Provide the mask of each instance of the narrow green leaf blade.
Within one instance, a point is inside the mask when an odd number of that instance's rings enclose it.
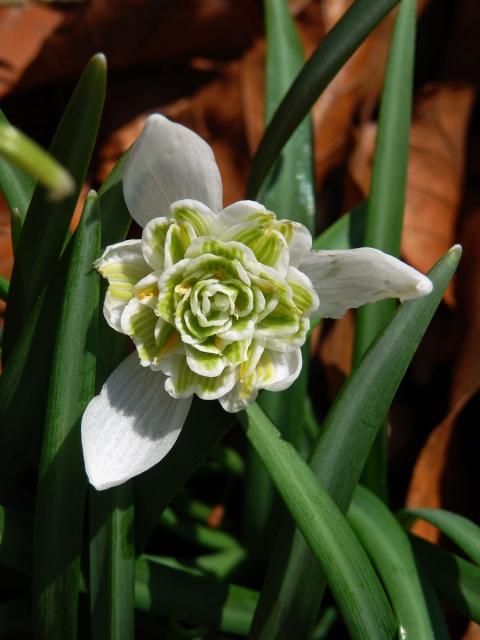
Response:
[[[257,404],[246,409],[246,434],[250,442],[262,459],[290,513],[301,531],[315,558],[321,567],[352,638],[368,640],[393,638],[395,633],[395,622],[386,596],[375,572],[363,549],[334,502],[318,481],[313,472],[291,444],[282,439],[279,432]]]
[[[35,142],[16,128],[5,122],[0,122],[0,155],[9,162],[33,177],[47,190],[47,197],[52,201],[58,201],[72,194],[75,185],[70,175],[50,154],[45,151]]]
[[[276,214],[278,219],[285,218],[302,223],[313,233],[315,212],[315,201],[313,167],[312,125],[311,117],[307,116],[289,140],[263,184],[258,196],[259,201]],[[298,32],[286,0],[264,0],[267,51],[266,66],[265,118],[267,126],[275,110],[304,64],[304,55]],[[272,538],[276,531],[281,513],[281,506],[271,481],[256,453],[249,449],[245,485],[245,512],[244,532],[247,546],[257,558],[264,559]],[[301,374],[292,386],[280,394],[266,391],[260,395],[259,404],[288,440],[299,448],[303,443],[303,412],[308,374],[306,363],[308,359],[308,349],[304,348],[304,366]]]
[[[401,380],[457,266],[461,255],[461,247],[453,247],[428,274],[434,284],[434,291],[425,298],[408,302],[399,308],[388,326],[376,340],[345,384],[324,422],[310,462],[311,466],[321,483],[337,503],[341,511],[346,512],[372,444],[383,421]],[[271,563],[254,621],[252,638],[291,638],[293,634],[306,635],[315,623],[325,581],[300,533],[290,521],[284,523],[273,553],[275,561]]]
[[[62,118],[50,148],[52,155],[71,173],[76,185],[75,192],[69,197],[57,203],[49,202],[44,190],[37,186],[27,213],[18,245],[11,283],[10,300],[7,308],[3,349],[3,358],[6,362],[31,309],[42,292],[61,254],[78,197],[83,184],[96,139],[104,103],[106,78],[106,62],[104,56],[99,54],[92,58],[79,81]]]
[[[388,58],[382,98],[368,206],[364,244],[384,251],[395,256],[399,256],[405,201],[412,103],[417,0],[402,0],[397,14],[393,36]],[[354,361],[358,362],[374,338],[389,321],[396,304],[394,300],[385,300],[372,305],[366,305],[358,310],[354,350]],[[377,437],[364,472],[364,483],[385,500],[387,495],[387,432],[385,427]]]
[[[331,80],[357,49],[363,41],[399,0],[356,0],[331,31],[326,36],[304,66],[276,111],[252,161],[250,177],[247,192],[249,198],[255,199],[265,178],[287,141]]]
[[[9,284],[8,280],[2,276],[0,276],[0,297],[3,301],[7,301],[8,300],[8,296]]]
[[[133,489],[132,483],[128,482],[121,486],[101,492],[90,489],[90,528],[91,532],[90,551],[90,601],[92,620],[92,640],[130,640],[134,638],[134,583],[135,561]]]
[[[34,536],[33,605],[36,637],[47,640],[75,638],[77,630],[77,609],[80,574],[80,561],[86,481],[80,444],[80,424],[82,413],[95,391],[95,358],[98,315],[99,279],[92,266],[100,247],[100,223],[97,196],[92,191],[88,197],[79,227],[72,241],[71,255],[55,347],[38,481]]]
[[[367,489],[358,484],[347,515],[348,520],[357,536],[367,552],[382,579],[401,630],[400,634],[420,640],[433,640],[436,636],[430,620],[429,614],[408,536],[394,516],[381,500]]]
[[[24,218],[32,197],[35,186],[35,182],[34,178],[6,160],[0,157],[0,189],[3,194],[11,212],[17,211],[22,222]],[[0,109],[0,123],[5,124],[9,124],[7,119]]]
[[[467,555],[476,563],[480,565],[480,527],[470,520],[458,514],[446,510],[425,508],[408,508],[400,511],[398,515],[401,520],[415,518],[419,518],[425,520],[438,528],[448,537]]]
[[[415,554],[441,598],[462,615],[480,624],[480,568],[454,554],[447,551],[416,536],[411,535],[411,540]]]
[[[135,560],[133,484],[129,482],[100,493],[91,487],[89,494],[90,518],[90,591],[91,627],[93,640],[131,640],[134,636],[134,582]],[[131,219],[123,196],[122,176],[126,158],[125,154],[117,163],[99,191],[102,248],[125,239]],[[96,380],[97,393],[110,374],[128,354],[129,340],[126,336],[113,331],[101,313],[99,317]],[[106,283],[101,282],[101,298],[103,302],[107,287]]]

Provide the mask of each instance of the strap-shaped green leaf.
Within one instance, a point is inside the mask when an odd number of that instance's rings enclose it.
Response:
[[[480,527],[470,520],[458,514],[446,510],[425,508],[408,508],[400,511],[398,515],[402,521],[419,518],[425,520],[438,528],[448,537],[466,554],[476,563],[480,565]]]
[[[460,247],[453,247],[428,274],[434,285],[434,291],[427,297],[405,303],[398,309],[391,322],[376,340],[345,384],[324,422],[310,462],[312,469],[343,512],[347,509],[374,439],[384,419],[401,380],[457,266],[461,253]],[[273,553],[275,561],[271,563],[254,621],[252,638],[290,638],[295,634],[306,636],[315,623],[325,581],[300,533],[291,522],[285,522],[283,526]]]
[[[415,555],[431,580],[441,599],[461,614],[480,624],[480,568],[454,554],[447,551],[416,536],[411,535],[411,540]]]
[[[344,214],[334,223],[314,239],[312,247],[315,250],[337,250],[350,249],[363,246],[363,242],[368,201],[363,201],[352,209],[350,212]]]
[[[416,16],[417,0],[401,0],[388,58],[381,103],[377,138],[368,205],[364,245],[374,247],[394,256],[399,256],[405,199],[412,102]],[[358,362],[374,338],[388,322],[396,305],[395,300],[386,300],[366,306],[358,310],[354,350],[354,361]],[[367,462],[364,473],[364,483],[385,500],[387,493],[387,432],[385,427],[379,434]]]
[[[32,197],[35,186],[35,182],[34,178],[3,158],[0,158],[0,189],[3,194],[11,212],[17,211],[22,222],[24,218]],[[8,124],[8,120],[0,109],[0,123],[4,124]]]
[[[302,223],[313,233],[315,212],[315,195],[314,191],[312,125],[311,117],[307,116],[286,144],[262,186],[258,195],[259,201],[277,214],[277,218],[285,218]],[[264,0],[267,51],[266,64],[265,118],[266,125],[304,63],[304,55],[299,36],[286,0]],[[248,548],[258,558],[265,558],[267,549],[276,530],[281,513],[279,501],[268,474],[254,451],[249,450],[245,483],[244,531]],[[308,378],[308,348],[303,350],[304,364],[301,374],[292,386],[280,394],[266,391],[260,395],[259,404],[288,440],[298,447],[302,446],[303,436],[303,410]]]
[[[101,492],[91,489],[89,495],[90,517],[90,597],[92,639],[97,640],[130,640],[134,633],[134,582],[135,560],[133,484],[128,482],[120,486]],[[124,154],[114,167],[99,191],[102,248],[123,240],[127,233],[131,220],[123,195],[122,176],[128,154]],[[129,340],[126,336],[113,331],[100,312],[99,317],[96,382],[97,393],[114,368],[128,355]],[[101,300],[103,301],[107,287],[106,283],[101,282]]]
[[[348,520],[360,541],[363,545],[382,579],[391,602],[398,623],[405,637],[411,637],[420,640],[431,640],[438,637],[433,629],[415,562],[414,556],[408,536],[390,510],[368,489],[358,485],[347,515]]]
[[[47,191],[48,198],[52,201],[60,200],[71,194],[74,189],[74,183],[69,173],[48,153],[39,146],[36,142],[8,123],[2,122],[0,117],[0,156],[6,159],[11,164],[16,166],[37,180]],[[14,207],[12,211],[19,211],[18,207]],[[17,180],[16,187],[20,186]]]
[[[265,133],[252,162],[249,183],[247,191],[249,197],[255,199],[265,178],[285,144],[329,83],[369,34],[393,7],[397,4],[400,0],[356,0],[350,8],[323,40],[302,69],[275,113]]]
[[[76,637],[81,548],[86,484],[80,440],[80,422],[84,409],[95,392],[95,358],[98,315],[99,279],[92,266],[100,248],[100,222],[97,195],[92,191],[87,198],[86,205],[77,231],[71,241],[71,252],[56,338],[39,470],[34,533],[33,603],[35,634],[40,639],[57,640]]]
[[[390,606],[376,574],[358,540],[332,499],[319,482],[311,469],[292,445],[281,438],[280,433],[258,406],[255,404],[246,409],[246,435],[265,465],[290,514],[296,523],[324,574],[352,638],[368,640],[393,638],[395,634],[395,623]]]
[[[69,228],[70,223],[94,148],[103,107],[106,81],[106,62],[104,56],[99,54],[93,57],[82,75],[68,104],[51,145],[50,152],[71,174],[77,187],[71,196],[57,203],[50,202],[43,188],[36,186],[24,223],[16,253],[16,258],[12,275],[9,304],[7,308],[2,358],[6,362],[33,306],[50,278],[61,254]]]

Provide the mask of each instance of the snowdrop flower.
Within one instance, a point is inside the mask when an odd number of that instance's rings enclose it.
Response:
[[[404,300],[428,294],[432,283],[424,276],[391,256],[370,248],[341,251],[311,251],[312,238],[308,230],[299,223],[279,219],[258,202],[241,201],[222,209],[222,181],[210,146],[195,133],[158,115],[151,115],[131,152],[123,180],[125,200],[133,219],[144,228],[141,240],[128,240],[109,247],[94,265],[109,284],[104,304],[105,319],[113,329],[131,337],[136,348],[109,377],[98,396],[89,403],[82,420],[82,442],[87,474],[91,483],[99,490],[117,485],[157,464],[173,446],[188,415],[193,393],[205,400],[218,400],[226,411],[237,412],[254,402],[260,389],[279,391],[291,386],[302,368],[301,350],[312,316],[339,318],[348,309],[391,296]]]

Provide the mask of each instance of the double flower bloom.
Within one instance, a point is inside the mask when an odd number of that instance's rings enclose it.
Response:
[[[118,484],[156,464],[172,447],[188,414],[193,393],[205,400],[219,400],[225,411],[238,412],[256,400],[259,389],[279,391],[289,387],[299,374],[303,363],[300,348],[305,341],[312,317],[341,317],[347,308],[389,297],[409,299],[430,293],[432,283],[423,275],[392,257],[370,248],[341,251],[311,251],[312,237],[303,224],[279,219],[257,202],[241,201],[221,210],[222,191],[220,176],[210,147],[193,132],[158,115],[148,117],[144,130],[131,151],[124,179],[124,195],[131,215],[143,228],[142,240],[131,240],[108,247],[95,266],[110,283],[104,305],[104,316],[112,328],[131,337],[138,353],[131,355],[114,371],[97,397],[88,406],[82,422],[82,439],[88,479],[100,490]]]

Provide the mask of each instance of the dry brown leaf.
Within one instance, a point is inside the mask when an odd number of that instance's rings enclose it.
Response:
[[[426,87],[416,99],[410,138],[410,154],[404,228],[402,240],[402,252],[406,260],[421,271],[427,271],[448,249],[455,241],[455,231],[462,194],[466,149],[466,135],[475,93],[470,85],[440,84]],[[356,147],[349,161],[349,174],[364,196],[368,194],[376,131],[376,124],[367,123],[359,129]]]
[[[24,8],[0,8],[0,97],[6,95],[18,81],[29,66],[35,60],[46,40],[51,36],[63,19],[61,12],[49,7],[32,5]]]
[[[446,502],[444,492],[447,471],[452,479],[448,496],[454,496],[457,501],[465,499],[464,492],[456,490],[462,484],[462,466],[455,445],[455,427],[461,413],[468,403],[480,391],[480,289],[478,285],[478,273],[480,273],[480,206],[465,218],[461,235],[464,247],[464,254],[460,265],[458,277],[458,307],[465,320],[463,335],[463,343],[456,362],[451,391],[450,411],[446,417],[431,433],[416,462],[407,497],[407,506],[440,507]],[[419,521],[415,524],[414,531],[432,541],[437,541],[438,531],[427,523]],[[452,486],[452,482],[460,483]]]
[[[464,634],[462,640],[480,640],[480,626],[476,623],[471,621],[468,625],[467,629]]]
[[[57,10],[61,18],[61,26],[49,38],[22,78],[22,86],[39,85],[77,76],[92,55],[98,51],[103,51],[106,55],[111,69],[128,68],[137,65],[161,61],[184,60],[194,56],[211,57],[217,59],[227,59],[239,55],[249,46],[256,34],[261,31],[260,13],[254,0],[239,0],[232,2],[224,0],[135,0],[89,0],[89,1]],[[12,42],[11,57],[19,55]]]
[[[243,198],[248,167],[248,152],[245,133],[243,125],[242,108],[239,85],[239,66],[237,62],[222,66],[222,71],[212,80],[203,86],[191,96],[182,98],[152,110],[150,112],[158,111],[170,118],[194,130],[212,146],[222,176],[225,205]],[[142,113],[110,135],[100,150],[100,159],[99,180],[103,181],[116,160],[137,138],[143,126],[144,119],[148,113]]]

